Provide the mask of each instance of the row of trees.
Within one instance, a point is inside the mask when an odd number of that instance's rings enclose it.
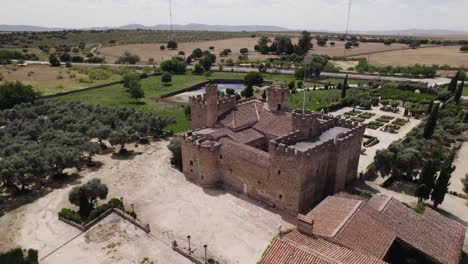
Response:
[[[461,99],[465,85],[465,83],[466,75],[464,71],[460,70],[456,73],[456,75],[452,77],[450,84],[448,86],[448,91],[454,96],[454,100],[457,105],[461,104]],[[459,84],[460,80],[462,82]]]
[[[107,147],[105,140],[109,141],[112,146],[120,146],[120,153],[126,153],[125,145],[134,142],[141,142],[151,136],[158,137],[162,135],[162,130],[174,120],[170,118],[161,118],[150,112],[146,113],[123,107],[106,107],[57,101],[41,101],[17,105],[13,109],[0,112],[0,138],[0,177],[2,185],[13,190],[24,192],[31,187],[41,188],[54,178],[64,176],[64,170],[68,168],[79,168],[87,164],[93,165],[92,158],[102,149]]]
[[[260,38],[257,45],[253,48],[263,54],[267,54],[272,53],[279,55],[288,54],[295,54],[301,56],[305,54],[311,49],[313,48],[312,37],[310,33],[306,31],[303,31],[301,36],[297,44],[293,44],[291,38],[284,36],[280,36],[276,37],[272,42],[268,37],[264,36]]]
[[[368,72],[373,73],[377,72],[383,74],[400,74],[406,76],[419,77],[432,78],[436,76],[437,71],[437,67],[433,66],[417,65],[404,67],[400,66],[395,67],[389,66],[380,67],[368,64],[367,58],[360,58],[358,64],[355,68],[356,71],[361,72]]]

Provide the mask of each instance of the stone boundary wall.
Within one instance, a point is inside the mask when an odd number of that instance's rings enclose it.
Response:
[[[128,221],[140,229],[147,233],[150,233],[150,230],[149,225],[144,226],[133,219],[129,216],[123,213],[119,210],[114,208],[111,208],[106,211],[98,217],[92,221],[85,225],[81,225],[66,219],[59,217],[59,220],[76,228],[84,232],[88,230],[95,225],[108,216],[112,213],[116,214],[120,217]]]
[[[109,83],[94,86],[80,89],[70,91],[62,92],[54,94],[43,96],[42,96],[38,99],[47,99],[54,98],[66,95],[84,92],[87,91],[94,90],[107,87],[114,85],[123,83],[123,81],[117,81]],[[155,76],[159,76],[162,74],[160,73],[155,73],[153,74],[148,74],[148,77]]]

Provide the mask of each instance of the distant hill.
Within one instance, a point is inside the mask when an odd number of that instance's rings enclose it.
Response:
[[[453,30],[437,29],[408,29],[406,30],[389,30],[377,31],[379,30],[371,31],[353,31],[350,33],[359,34],[365,34],[386,35],[398,35],[411,36],[420,35],[418,36],[425,35],[453,35],[468,34],[468,31],[457,31]]]
[[[222,31],[226,32],[247,31],[291,31],[293,30],[277,26],[259,25],[214,25],[198,24],[192,23],[194,24],[180,25],[173,25],[174,30],[206,31]],[[129,24],[124,26],[116,27],[101,27],[83,28],[79,28],[79,30],[107,30],[111,29],[130,30],[140,29],[153,30],[169,30],[171,25],[164,24],[152,26],[148,26],[137,24]],[[37,32],[50,31],[58,31],[68,29],[66,28],[55,28],[39,27],[24,25],[0,25],[0,31],[33,31]],[[69,27],[68,30],[72,30]]]

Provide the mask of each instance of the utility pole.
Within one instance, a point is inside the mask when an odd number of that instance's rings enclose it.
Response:
[[[349,33],[350,18],[351,10],[352,0],[349,0],[348,10],[347,21],[345,36],[345,42],[346,44],[346,40]],[[344,55],[346,58],[346,46],[344,49]]]
[[[172,0],[169,0],[170,6],[170,39],[168,40],[173,40],[173,28],[172,13]]]

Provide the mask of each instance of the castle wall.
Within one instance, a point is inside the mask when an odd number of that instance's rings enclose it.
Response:
[[[199,96],[189,98],[189,105],[191,108],[192,131],[206,127],[207,122],[206,115],[207,110],[206,105],[206,99],[200,95],[197,95]]]
[[[195,136],[187,136],[181,141],[182,155],[183,171],[187,178],[204,187],[210,187],[219,183],[221,179],[218,167],[217,159],[219,155],[220,144],[216,142],[210,141],[203,138],[198,138]]]
[[[288,111],[289,107],[288,108],[288,103],[289,89],[287,88],[274,87],[272,88],[268,88],[267,93],[268,106],[271,111]]]
[[[316,115],[311,113],[308,109],[303,114],[302,110],[295,110],[292,114],[292,123],[293,131],[297,131],[295,130],[301,131],[302,136],[305,138],[315,138],[319,136],[322,132],[322,129]]]

